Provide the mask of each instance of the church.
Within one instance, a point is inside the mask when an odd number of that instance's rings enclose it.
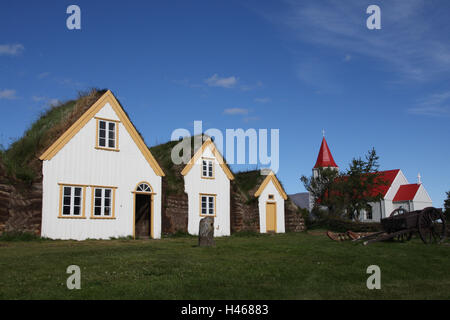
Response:
[[[432,201],[425,188],[421,182],[421,178],[419,173],[417,183],[409,183],[402,171],[398,169],[379,171],[379,178],[388,183],[386,185],[378,186],[376,192],[381,192],[383,198],[379,201],[374,203],[369,203],[371,210],[362,213],[360,216],[361,221],[366,222],[379,222],[382,218],[389,217],[392,211],[398,208],[402,208],[408,211],[420,210],[432,206]],[[312,169],[314,178],[318,176],[319,168],[330,168],[339,171],[339,168],[335,161],[325,138],[323,137],[316,163]],[[301,193],[291,196],[292,200],[298,205],[311,211],[315,201],[309,193]],[[306,201],[308,206],[305,205]]]

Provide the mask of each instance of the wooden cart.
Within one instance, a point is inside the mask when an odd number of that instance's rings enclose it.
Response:
[[[430,207],[424,208],[426,209],[409,212],[402,208],[397,209],[392,212],[388,218],[381,219],[383,231],[353,240],[354,241],[363,241],[364,245],[365,245],[375,242],[388,240],[392,239],[402,241],[409,241],[413,234],[417,232],[422,240],[426,244],[442,242],[446,237],[446,221],[441,209]]]

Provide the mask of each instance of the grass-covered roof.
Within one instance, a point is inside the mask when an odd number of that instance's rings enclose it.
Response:
[[[26,130],[23,136],[15,141],[6,149],[1,151],[0,156],[8,174],[12,177],[26,182],[30,182],[41,174],[41,164],[38,157],[62,134],[87,110],[107,91],[104,90],[93,89],[86,93],[80,93],[77,99],[66,101],[53,106],[41,114],[39,118]]]
[[[239,172],[235,174],[235,179],[233,183],[246,197],[249,202],[254,198],[254,194],[266,177],[267,176],[261,175],[260,170],[251,170],[249,171],[245,171]]]
[[[184,180],[181,172],[186,165],[183,163],[176,165],[172,160],[172,150],[181,140],[177,141],[171,141],[155,146],[149,148],[152,154],[155,158],[165,173],[166,189],[167,194],[180,194],[184,193]],[[190,157],[192,157],[201,145],[197,146],[194,145],[195,135],[190,137],[185,137],[185,139],[190,139],[191,149],[192,151]],[[205,139],[208,137],[204,134],[201,138]],[[181,152],[180,157],[184,155]]]

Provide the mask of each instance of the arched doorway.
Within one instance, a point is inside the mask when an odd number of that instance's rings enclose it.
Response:
[[[153,190],[150,184],[146,182],[141,182],[136,185],[134,192],[134,206],[133,219],[134,223],[133,236],[135,238],[153,238]]]

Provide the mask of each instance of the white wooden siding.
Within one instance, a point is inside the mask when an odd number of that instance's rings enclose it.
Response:
[[[200,214],[200,194],[216,194],[216,215],[214,219],[214,236],[226,236],[230,235],[230,181],[209,147],[207,147],[188,173],[184,176],[185,186],[185,191],[188,195],[188,233],[194,235],[198,235],[199,231],[199,221],[203,218]],[[201,179],[202,157],[204,157],[214,159],[214,169],[215,179]]]
[[[258,199],[259,212],[260,232],[265,233],[267,232],[266,225],[266,202],[276,202],[276,233],[285,233],[285,206],[283,198],[271,180],[266,186],[260,195]],[[274,200],[269,200],[268,196],[271,194],[274,195]]]
[[[121,122],[119,126],[119,152],[100,150],[95,149],[96,135],[96,121],[93,117],[51,160],[43,161],[43,201],[42,224],[42,236],[57,239],[71,239],[82,240],[90,238],[97,239],[108,239],[112,237],[124,237],[133,235],[133,192],[136,184],[142,181],[147,181],[155,192],[153,204],[154,216],[153,230],[155,238],[160,238],[161,232],[161,177],[157,176],[136,145]],[[60,192],[58,183],[73,184],[110,186],[117,187],[115,199],[115,219],[90,219],[92,201],[90,188],[87,189],[85,202],[86,208],[86,219],[78,219],[58,218]],[[107,104],[94,116],[115,120],[119,120],[111,106]]]

